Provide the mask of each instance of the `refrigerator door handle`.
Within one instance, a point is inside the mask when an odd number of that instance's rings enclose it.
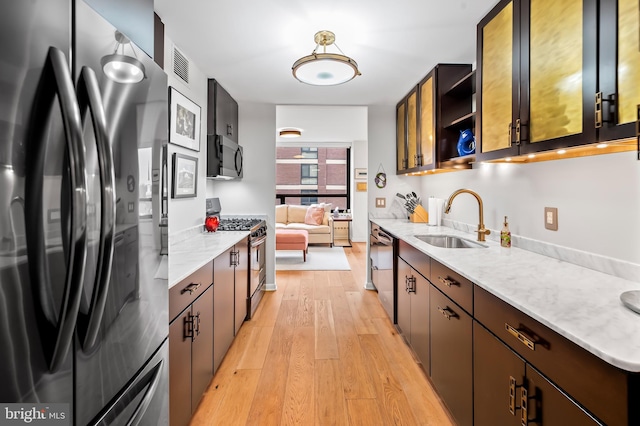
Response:
[[[106,407],[88,424],[92,426],[112,424],[118,417],[147,386],[147,390],[131,416],[124,424],[132,426],[138,425],[143,417],[154,396],[161,378],[161,373],[164,367],[164,359],[161,359],[152,369],[139,379],[135,380],[126,387],[114,398],[114,402]]]
[[[78,329],[83,348],[88,351],[95,344],[102,320],[108,294],[114,253],[115,217],[116,213],[115,176],[112,151],[107,132],[106,116],[103,106],[98,81],[95,72],[90,68],[83,65],[77,85],[77,94],[81,117],[84,126],[88,109],[93,126],[97,148],[97,155],[101,187],[101,212],[100,235],[94,289],[88,314],[85,320],[79,322]]]
[[[86,216],[87,201],[86,192],[85,158],[80,115],[69,67],[64,52],[51,46],[36,90],[27,139],[26,153],[30,163],[25,179],[25,220],[28,225],[26,234],[30,281],[36,302],[35,314],[45,357],[51,372],[57,371],[64,362],[72,342],[80,304],[87,249]],[[59,103],[68,155],[68,170],[71,202],[68,223],[69,240],[64,288],[58,315],[54,307],[51,278],[49,272],[43,221],[43,182],[48,126],[56,95]]]

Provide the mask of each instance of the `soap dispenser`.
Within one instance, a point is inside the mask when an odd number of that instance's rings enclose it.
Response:
[[[507,216],[505,216],[504,221],[503,227],[501,231],[500,238],[500,243],[502,247],[509,248],[511,247],[511,235],[507,219]]]

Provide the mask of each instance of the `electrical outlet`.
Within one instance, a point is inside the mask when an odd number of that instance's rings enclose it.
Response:
[[[134,202],[129,202],[128,205],[128,212],[134,212]]]
[[[375,204],[376,208],[385,208],[386,206],[386,198],[382,197],[376,197],[375,200]]]
[[[558,209],[550,207],[545,207],[544,211],[545,213],[545,228],[549,230],[558,231]]]

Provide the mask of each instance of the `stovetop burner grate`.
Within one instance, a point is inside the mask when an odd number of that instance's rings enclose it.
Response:
[[[218,229],[228,231],[249,231],[264,222],[262,219],[252,218],[222,218],[219,225]]]

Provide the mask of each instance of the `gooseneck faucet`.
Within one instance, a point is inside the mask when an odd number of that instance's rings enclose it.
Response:
[[[477,232],[478,234],[478,241],[485,242],[485,235],[490,235],[490,230],[485,229],[483,217],[483,203],[481,197],[475,192],[471,190],[467,189],[459,189],[454,192],[449,196],[444,212],[446,215],[450,212],[453,200],[458,195],[462,193],[468,193],[474,196],[478,202],[479,206],[479,223]]]

